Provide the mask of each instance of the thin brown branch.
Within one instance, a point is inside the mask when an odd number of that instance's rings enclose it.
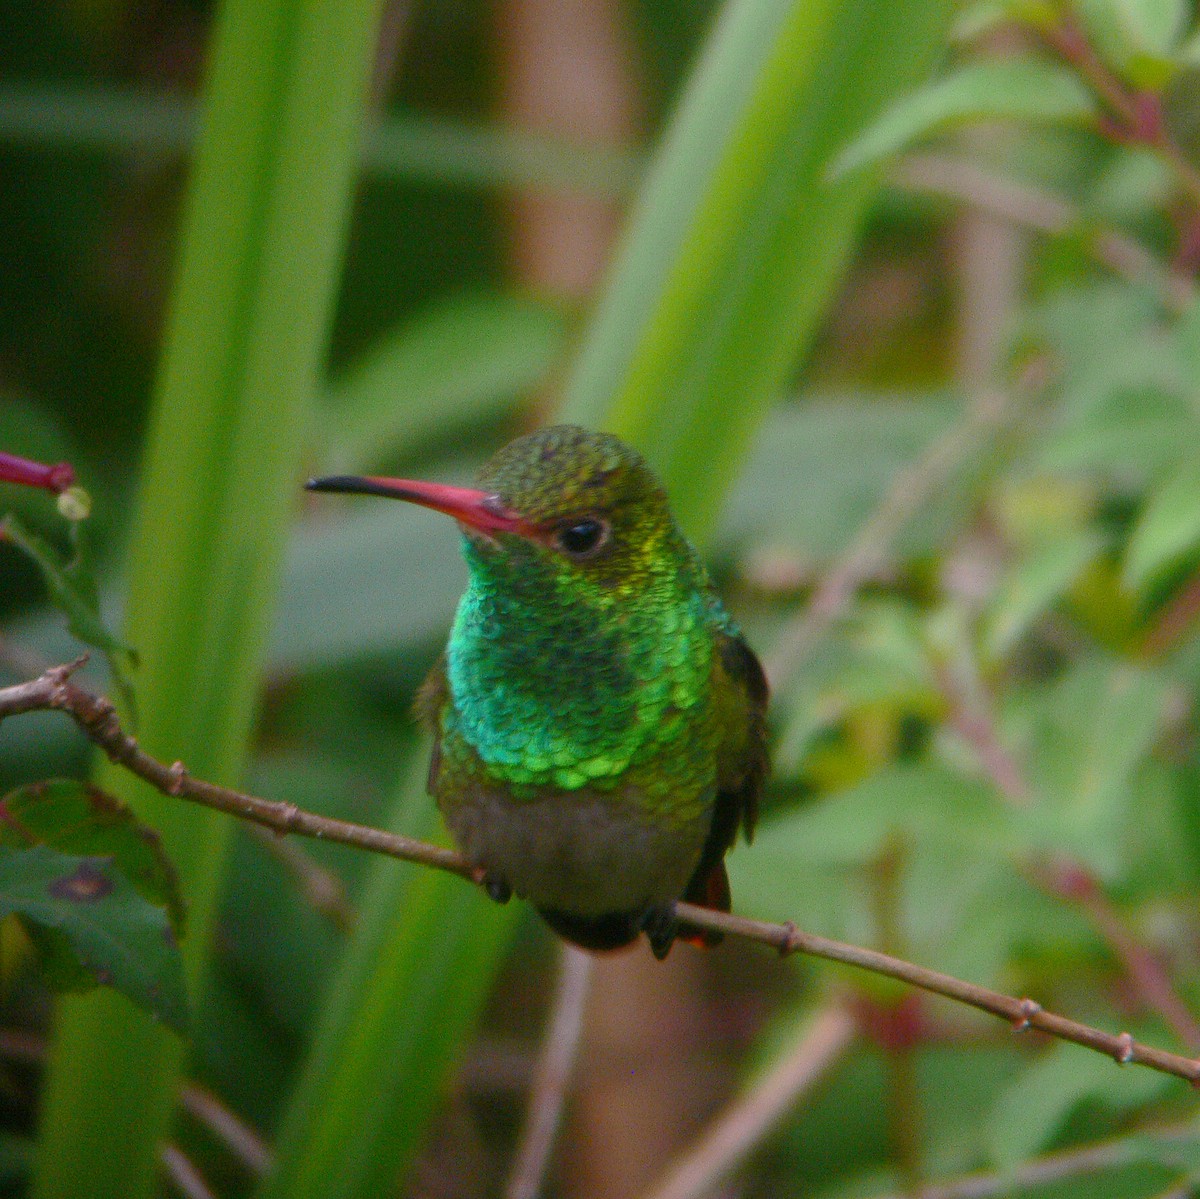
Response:
[[[676,906],[680,918],[707,928],[769,944],[784,954],[800,953],[846,964],[894,979],[972,1007],[1009,1021],[1017,1032],[1034,1029],[1110,1056],[1120,1064],[1141,1064],[1200,1085],[1200,1061],[1141,1044],[1126,1033],[1113,1035],[1047,1011],[1030,998],[1015,998],[864,947],[853,946],[798,929],[795,925],[769,923],[680,903]]]
[[[168,1179],[175,1191],[186,1199],[216,1199],[216,1195],[194,1164],[181,1148],[172,1143],[163,1146],[161,1153],[161,1161]]]
[[[806,1022],[797,1039],[754,1086],[720,1116],[689,1151],[672,1165],[665,1177],[646,1199],[700,1199],[713,1191],[793,1109],[800,1098],[824,1076],[854,1042],[857,1026],[854,1016],[840,1003],[831,1003]]]
[[[568,1086],[577,1055],[583,1023],[583,1015],[590,987],[593,957],[565,943],[560,954],[560,973],[550,1021],[534,1074],[526,1119],[513,1169],[504,1193],[506,1199],[535,1199],[540,1192],[564,1108]]]
[[[34,680],[0,690],[0,719],[34,710],[58,710],[69,714],[86,736],[110,758],[166,795],[191,801],[262,826],[282,835],[291,833],[345,844],[452,872],[472,881],[480,881],[481,874],[456,852],[385,831],[308,812],[289,803],[268,800],[192,778],[180,761],[168,766],[142,751],[134,738],[123,731],[112,702],[102,696],[96,696],[70,683],[69,678],[85,659],[51,669]]]
[[[180,1102],[185,1111],[200,1124],[206,1128],[255,1176],[262,1176],[272,1165],[272,1153],[267,1144],[254,1128],[225,1105],[217,1095],[196,1083],[188,1082],[180,1089]]]
[[[1167,268],[1137,240],[1113,228],[1097,227],[1078,207],[1062,197],[1000,175],[965,160],[949,156],[926,154],[905,157],[892,169],[891,182],[903,189],[963,202],[1014,225],[1056,238],[1086,231],[1082,244],[1101,264],[1132,283],[1152,288],[1168,311],[1183,312],[1195,297],[1196,290],[1189,277]]]
[[[448,871],[481,885],[484,873],[454,851],[381,830],[309,813],[291,804],[268,800],[190,778],[180,762],[168,767],[143,752],[132,737],[123,733],[110,700],[91,695],[69,682],[70,675],[82,662],[53,668],[31,682],[0,689],[0,719],[36,709],[67,712],[87,736],[113,759],[166,795],[188,800],[269,827],[282,834],[293,833],[337,842]],[[1140,1064],[1200,1085],[1200,1062],[1137,1042],[1127,1033],[1111,1034],[1047,1011],[1032,999],[1012,997],[873,950],[843,943],[798,929],[793,923],[768,923],[681,902],[675,906],[680,919],[699,927],[758,941],[786,954],[799,952],[884,975],[1007,1020],[1019,1031],[1032,1028],[1105,1054],[1121,1064]]]

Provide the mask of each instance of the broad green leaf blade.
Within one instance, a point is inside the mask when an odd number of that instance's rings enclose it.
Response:
[[[1172,472],[1161,486],[1152,492],[1135,526],[1126,554],[1123,573],[1126,584],[1133,590],[1140,590],[1200,545],[1200,465],[1189,458]]]
[[[985,119],[1011,119],[1019,121],[1085,123],[1094,117],[1097,108],[1092,95],[1075,74],[1047,60],[1027,57],[969,64],[929,84],[896,104],[863,132],[839,155],[832,169],[838,177],[884,160],[923,138],[970,121]]]
[[[466,578],[452,522],[405,510],[408,505],[362,505],[347,512],[345,519],[307,522],[293,534],[279,609],[269,649],[272,668],[289,671],[318,668],[433,639],[443,634]],[[354,602],[347,602],[346,582],[354,579]]]
[[[89,857],[108,857],[146,900],[165,909],[177,938],[183,938],[185,912],[176,873],[162,848],[158,833],[138,821],[128,806],[89,783],[59,778],[14,789],[0,800],[0,846],[21,847],[44,844],[56,851]]]
[[[823,170],[836,146],[924,69],[949,18],[949,4],[818,0],[735,0],[727,4],[693,76],[633,219],[633,226],[574,373],[563,419],[610,428],[637,443],[656,463],[682,523],[705,542],[751,437],[815,329],[844,263],[874,181],[827,190]],[[324,1199],[345,1175],[351,1182],[339,1195],[376,1196],[382,1181],[403,1177],[454,1059],[448,1051],[467,1040],[486,975],[471,964],[472,952],[493,967],[513,929],[508,912],[491,912],[454,877],[423,881],[430,890],[429,910],[443,914],[432,934],[420,919],[410,931],[403,890],[379,886],[362,913],[363,929],[392,928],[399,943],[380,961],[380,975],[344,971],[283,1127],[276,1177],[261,1193],[281,1199]],[[436,1022],[439,1050],[428,1055],[399,1054],[395,1078],[380,1073],[379,1045],[419,1045]],[[399,792],[397,822],[406,804],[430,804],[415,782]],[[349,961],[365,957],[357,932]],[[377,1102],[380,1093],[397,1099],[394,1108]],[[473,1001],[458,1002],[457,987]]]
[[[562,416],[582,424],[602,424],[637,444],[666,480],[683,527],[701,539],[711,533],[727,480],[741,467],[752,435],[810,344],[838,280],[877,180],[871,171],[831,183],[827,170],[834,155],[899,93],[920,79],[940,43],[950,15],[950,4],[820,0],[794,4],[734,3],[725,8],[647,182],[611,281],[582,348]]]
[[[502,909],[458,878],[381,858],[374,860],[364,890],[360,922],[332,984],[310,1054],[280,1131],[275,1168],[256,1193],[258,1199],[343,1199],[384,1194],[415,1155],[443,1093],[444,1079],[461,1058],[521,911],[517,901]],[[423,746],[397,797],[394,829],[427,838],[437,825],[432,802],[424,793],[427,746]]]
[[[566,328],[563,314],[549,305],[511,294],[462,295],[436,305],[386,337],[342,373],[327,393],[321,423],[325,436],[325,457],[336,469],[362,471],[448,427],[461,428],[499,414],[518,397],[543,383],[564,348]]]
[[[144,898],[111,859],[63,853],[41,844],[27,849],[0,849],[0,915],[15,914],[35,927],[57,934],[52,943],[58,953],[66,948],[93,983],[110,985],[179,1033],[187,1027],[187,1005],[182,962],[176,939],[164,909]]]
[[[224,0],[217,15],[203,122],[181,225],[181,249],[131,537],[126,636],[139,649],[139,741],[156,758],[182,761],[198,776],[220,783],[237,783],[258,707],[259,675],[287,525],[297,502],[302,459],[324,361],[376,44],[380,0]],[[36,1199],[145,1199],[156,1190],[159,1150],[169,1126],[185,1047],[149,1021],[98,995],[62,1002],[43,1098]],[[230,821],[162,796],[106,764],[98,779],[156,826],[179,872],[190,915],[184,962],[194,983],[204,976]]]

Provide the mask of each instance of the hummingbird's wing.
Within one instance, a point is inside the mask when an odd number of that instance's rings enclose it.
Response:
[[[727,848],[732,847],[740,823],[748,843],[752,839],[758,812],[758,802],[768,772],[767,729],[766,715],[769,695],[768,683],[758,657],[740,634],[717,631],[716,642],[719,659],[732,685],[733,695],[728,705],[731,715],[719,759],[717,814],[713,826],[721,822],[723,803],[733,811],[723,818],[729,823]]]
[[[682,897],[688,902],[723,911],[731,911],[731,895],[723,858],[742,828],[748,842],[752,837],[757,816],[758,802],[768,770],[766,710],[768,699],[768,684],[758,658],[739,633],[718,630],[715,634],[721,676],[717,684],[722,693],[724,738],[718,757],[718,778],[712,825],[696,869]],[[720,941],[720,934],[693,929],[685,924],[680,935],[696,943],[711,945]]]
[[[441,715],[450,697],[445,653],[439,657],[418,690],[413,705],[414,713],[430,732],[433,739],[427,781],[427,792],[436,797],[438,779],[441,763]]]

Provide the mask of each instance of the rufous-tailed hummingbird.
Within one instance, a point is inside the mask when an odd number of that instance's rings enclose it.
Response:
[[[760,664],[712,588],[703,564],[674,521],[664,489],[638,453],[613,436],[564,424],[512,440],[481,469],[477,489],[380,477],[334,477],[311,480],[309,490],[386,495],[447,513],[459,521],[470,576],[444,653],[421,689],[416,707],[435,735],[428,784],[460,849],[479,869],[492,898],[525,897],[560,936],[590,950],[629,945],[643,929],[660,959],[678,934],[705,944],[718,939],[675,919],[677,899],[729,911],[730,893],[723,858],[742,827],[749,840],[766,771],[766,682]]]

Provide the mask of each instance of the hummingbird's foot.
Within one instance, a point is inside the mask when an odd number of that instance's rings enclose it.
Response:
[[[652,906],[645,911],[640,920],[640,926],[647,936],[654,956],[659,960],[665,959],[679,931],[679,923],[675,910],[675,902]]]
[[[505,904],[512,898],[512,889],[504,879],[496,875],[486,873],[483,879],[482,884],[485,891],[491,899],[499,904]]]

